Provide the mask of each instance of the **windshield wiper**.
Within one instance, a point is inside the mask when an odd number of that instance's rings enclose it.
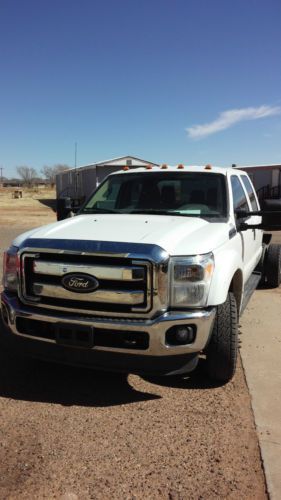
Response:
[[[146,214],[165,215],[172,215],[183,216],[190,215],[179,211],[168,210],[158,209],[136,209],[129,212],[132,214]]]
[[[84,208],[81,214],[86,213],[94,214],[95,213],[111,213],[113,214],[117,213],[121,213],[119,211],[111,209],[101,208]]]

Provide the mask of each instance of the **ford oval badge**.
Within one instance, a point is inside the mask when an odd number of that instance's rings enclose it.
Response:
[[[84,273],[69,273],[64,275],[61,281],[63,287],[68,290],[73,292],[80,293],[88,293],[93,291],[97,289],[100,283],[92,276],[88,274]]]

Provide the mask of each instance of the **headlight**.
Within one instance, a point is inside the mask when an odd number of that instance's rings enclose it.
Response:
[[[190,257],[175,257],[171,259],[171,277],[170,281],[171,285],[170,293],[171,301],[171,306],[176,307],[205,306],[207,302],[208,294],[211,280],[214,268],[214,262],[213,253],[203,255],[199,255]]]
[[[12,246],[4,253],[3,266],[3,288],[12,291],[17,291],[18,285],[18,276],[20,268],[19,259],[17,252],[19,248]]]

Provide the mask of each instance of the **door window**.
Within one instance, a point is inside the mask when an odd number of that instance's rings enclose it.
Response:
[[[250,182],[247,176],[243,175],[242,178],[243,183],[246,189],[250,200],[251,206],[253,211],[255,211],[259,210],[255,194]]]
[[[233,196],[234,211],[238,209],[241,210],[249,210],[249,207],[245,193],[239,178],[236,176],[232,176],[231,179],[232,192]]]

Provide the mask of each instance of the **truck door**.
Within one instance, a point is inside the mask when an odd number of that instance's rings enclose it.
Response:
[[[250,180],[246,174],[241,176],[242,183],[246,191],[250,205],[250,211],[256,211],[260,210],[258,199],[252,184]],[[254,240],[253,245],[253,252],[257,257],[257,261],[259,261],[262,245],[263,231],[259,229],[253,229]],[[251,216],[249,220],[249,224],[257,224],[261,223],[261,217],[257,216]]]
[[[246,231],[239,231],[239,225],[237,228],[240,239],[241,237],[242,249],[242,257],[244,265],[244,280],[247,281],[259,260],[260,257],[261,243],[256,229],[250,229]],[[238,209],[247,211],[251,210],[250,202],[248,200],[240,179],[237,174],[236,175],[231,176],[231,183],[234,213]],[[249,217],[246,221],[250,224],[257,224],[256,217]]]

